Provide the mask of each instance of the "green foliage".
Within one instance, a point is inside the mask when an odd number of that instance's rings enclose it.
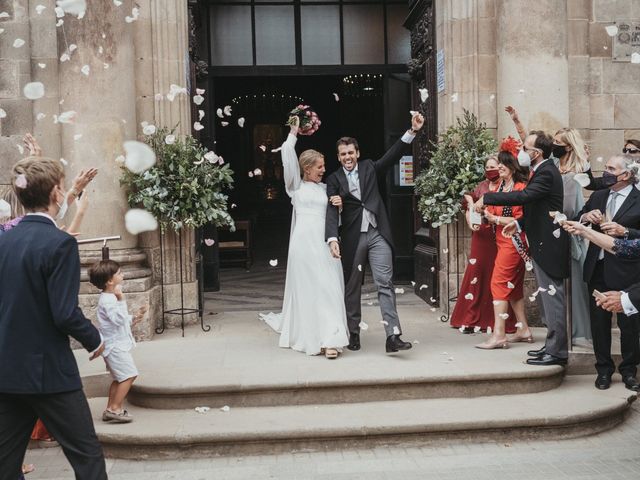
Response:
[[[430,167],[422,172],[416,179],[415,191],[418,196],[418,208],[425,221],[430,221],[433,227],[438,227],[444,224],[452,223],[461,209],[461,200],[464,194],[472,191],[483,178],[484,170],[484,160],[488,155],[496,152],[498,144],[484,124],[480,124],[476,116],[464,109],[464,115],[442,135],[438,143],[434,145],[435,150],[431,158]]]
[[[175,143],[169,144],[165,143],[165,137],[174,132],[164,128],[157,130],[154,134],[145,136],[144,141],[155,151],[157,160],[154,166],[142,174],[134,174],[124,167],[120,183],[128,189],[128,206],[143,208],[155,216],[163,230],[168,227],[176,231],[184,227],[196,228],[210,223],[216,226],[233,226],[233,221],[228,212],[227,200],[228,196],[223,192],[231,188],[233,183],[232,172],[228,165],[220,166],[213,152],[209,152],[192,136],[181,137],[176,135]]]

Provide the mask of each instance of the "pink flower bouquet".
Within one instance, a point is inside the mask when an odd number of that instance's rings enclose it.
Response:
[[[315,112],[307,105],[300,104],[290,112],[290,118],[286,125],[291,125],[292,117],[296,117],[299,118],[299,134],[309,136],[315,133],[319,129],[321,122],[316,112]]]

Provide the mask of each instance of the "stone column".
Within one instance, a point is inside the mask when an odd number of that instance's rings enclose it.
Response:
[[[136,65],[137,91],[136,101],[139,121],[146,121],[159,127],[176,128],[176,134],[187,135],[191,133],[190,105],[193,94],[189,80],[188,25],[187,4],[186,0],[145,0],[139,2],[141,13],[140,19],[136,25],[135,50],[138,61]],[[162,248],[164,253],[163,276],[165,284],[165,309],[180,308],[180,262],[178,237],[171,231],[167,231],[163,238]],[[197,308],[197,281],[195,273],[194,240],[194,230],[187,229],[182,231],[182,273],[185,303],[185,308]],[[157,234],[145,234],[140,237],[140,246],[147,250],[149,257],[153,259],[154,276],[160,281],[160,247]],[[172,103],[166,97],[172,83],[189,89],[189,95],[178,95]],[[179,315],[168,315],[165,319],[168,325],[174,325],[180,322]],[[197,322],[196,315],[188,315],[186,319],[187,323]],[[155,95],[163,95],[161,100],[155,100]]]
[[[135,83],[135,49],[133,43],[135,25],[124,20],[127,15],[131,15],[132,1],[126,1],[120,6],[101,0],[89,0],[85,17],[81,20],[66,14],[63,26],[58,27],[58,58],[66,52],[71,56],[70,60],[58,63],[60,104],[57,109],[59,113],[74,110],[77,114],[75,123],[61,125],[61,155],[67,162],[67,187],[78,171],[96,166],[100,172],[87,189],[90,206],[81,228],[81,238],[114,235],[121,235],[122,240],[109,243],[110,257],[120,263],[125,274],[125,287],[130,311],[137,309],[141,304],[150,303],[151,310],[147,320],[136,327],[136,334],[139,339],[151,338],[158,316],[159,292],[153,283],[144,252],[137,248],[138,238],[125,230],[124,216],[128,208],[125,192],[120,185],[121,170],[114,159],[123,153],[123,142],[136,138]],[[87,268],[100,258],[100,244],[81,245],[81,263],[83,267],[80,303],[90,317],[97,302],[96,289],[88,283]],[[64,222],[69,223],[74,213],[72,208]]]
[[[569,102],[567,40],[567,2],[563,0],[541,0],[534,2],[523,0],[497,0],[497,7],[497,94],[498,106],[513,105],[519,111],[522,122],[527,129],[541,129],[553,134],[558,128],[569,125]],[[498,113],[498,136],[502,137],[508,134],[513,134],[514,129],[509,116]]]

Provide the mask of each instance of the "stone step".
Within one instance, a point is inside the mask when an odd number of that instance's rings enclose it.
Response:
[[[238,407],[279,406],[339,403],[352,403],[439,398],[471,398],[475,397],[543,392],[556,388],[563,382],[564,370],[559,366],[541,368],[528,366],[514,360],[514,364],[504,364],[504,370],[494,368],[483,371],[453,370],[445,363],[441,366],[426,365],[423,372],[410,369],[399,376],[397,369],[354,372],[348,377],[339,372],[310,369],[302,375],[284,375],[280,377],[271,372],[260,378],[249,376],[229,378],[209,371],[207,376],[193,372],[166,371],[160,378],[154,375],[141,376],[129,395],[129,403],[140,407],[162,409],[190,409],[202,405],[234,405]],[[443,361],[449,363],[448,357],[443,357]]]
[[[544,392],[486,397],[379,401],[362,403],[265,407],[237,407],[232,404],[229,411],[220,411],[221,404],[210,405],[211,411],[202,414],[192,410],[169,410],[147,409],[134,406],[128,408],[136,420],[130,424],[114,424],[101,422],[101,414],[106,403],[105,398],[93,398],[90,402],[99,438],[108,456],[118,458],[181,458],[208,455],[240,455],[342,448],[397,444],[425,444],[447,441],[511,441],[515,438],[566,438],[593,434],[614,427],[624,420],[630,404],[637,396],[617,381],[607,392],[594,389],[592,376],[568,376],[559,388]]]

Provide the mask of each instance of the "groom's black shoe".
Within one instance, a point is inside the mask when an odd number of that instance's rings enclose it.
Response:
[[[360,338],[359,334],[355,333],[350,333],[349,343],[347,347],[349,350],[354,351],[360,350],[361,347],[360,342]]]
[[[399,335],[390,335],[386,341],[386,353],[398,352],[400,350],[407,350],[412,348],[412,344],[410,342],[406,342],[401,339]]]

